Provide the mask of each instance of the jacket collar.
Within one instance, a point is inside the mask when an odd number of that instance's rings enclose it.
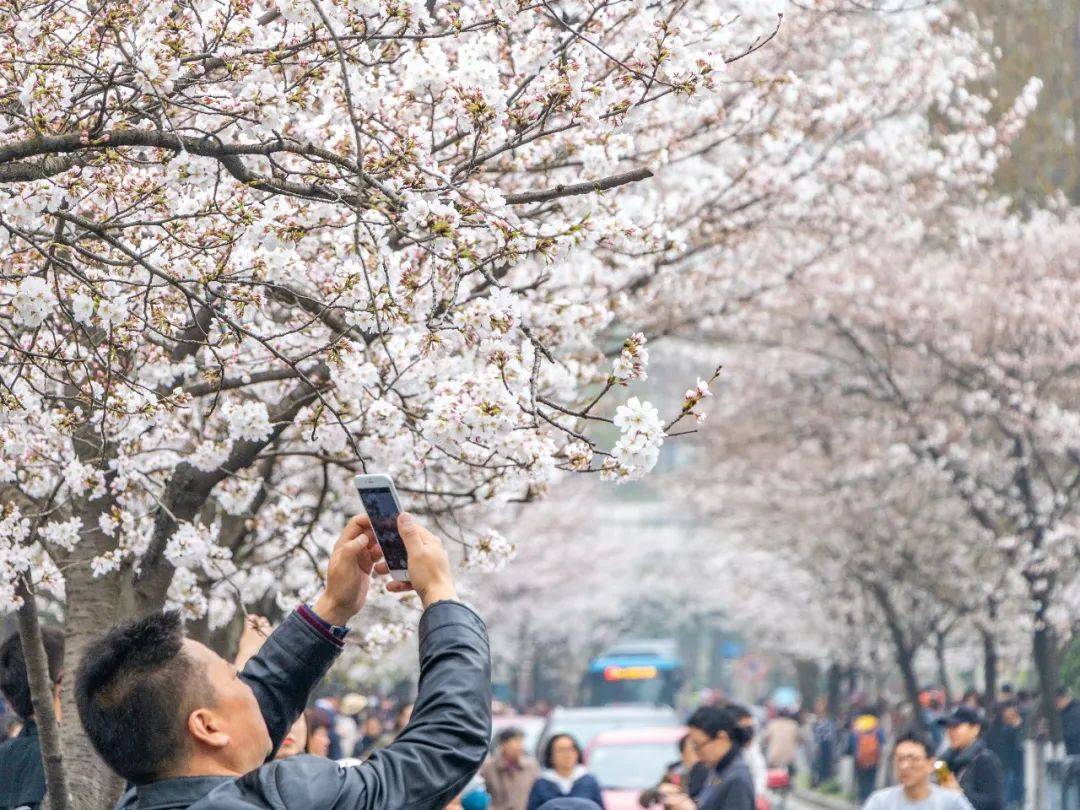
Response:
[[[165,810],[169,808],[185,808],[197,802],[219,785],[233,781],[234,777],[224,776],[199,776],[167,779],[136,787],[134,801],[122,805],[133,810]]]

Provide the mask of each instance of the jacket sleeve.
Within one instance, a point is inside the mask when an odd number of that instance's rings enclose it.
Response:
[[[306,608],[302,608],[290,614],[280,626],[271,633],[258,653],[249,660],[240,676],[252,689],[257,699],[275,751],[305,706],[312,689],[325,675],[341,649],[341,643],[319,631],[316,623],[305,615]]]
[[[975,810],[1002,810],[1004,802],[1004,790],[1001,769],[993,755],[986,752],[975,760],[963,774],[962,787],[966,797]]]
[[[544,793],[542,786],[541,780],[537,779],[533,784],[529,793],[526,810],[537,810],[543,803],[545,799]]]
[[[484,623],[474,611],[459,602],[443,601],[430,606],[421,618],[419,630],[420,670],[418,693],[411,721],[390,746],[374,753],[364,764],[338,769],[335,799],[326,807],[372,810],[441,810],[464,789],[486,758],[491,730],[491,692],[489,644]],[[293,786],[302,797],[309,785],[283,785],[285,795]],[[285,802],[287,807],[302,807],[303,803]]]

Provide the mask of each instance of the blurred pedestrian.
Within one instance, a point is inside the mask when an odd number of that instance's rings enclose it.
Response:
[[[885,735],[878,717],[869,711],[853,719],[848,748],[848,752],[853,758],[857,797],[860,804],[866,802],[875,788],[885,742]]]
[[[982,697],[978,690],[969,687],[963,694],[960,704],[980,712],[983,708],[983,704]]]
[[[1025,796],[1024,752],[1023,747],[1023,721],[1015,700],[1010,700],[999,704],[993,720],[990,724],[985,736],[987,745],[999,760],[1002,766],[1005,805],[1008,810],[1014,810],[1023,804]]]
[[[384,732],[375,745],[376,749],[386,748],[395,741],[398,736],[405,728],[408,724],[411,718],[414,704],[411,702],[406,702],[400,707],[395,715],[394,722],[390,730]]]
[[[582,751],[576,740],[570,734],[555,734],[546,742],[542,762],[544,768],[530,790],[527,802],[527,810],[535,810],[545,803],[555,798],[566,797],[589,799],[603,807],[603,800],[599,784],[583,765]]]
[[[767,723],[762,736],[762,741],[765,747],[765,758],[769,768],[784,769],[793,777],[795,772],[795,765],[800,737],[800,725],[790,711],[785,709]]]
[[[360,733],[358,718],[366,709],[368,702],[364,696],[354,692],[345,694],[340,701],[338,714],[335,721],[335,729],[343,756],[353,755]]]
[[[963,704],[958,706],[943,720],[949,745],[942,757],[950,772],[942,787],[961,789],[975,810],[1004,810],[1004,792],[1002,764],[981,738],[983,722],[982,714],[970,706]]]
[[[382,721],[376,713],[372,713],[365,718],[362,725],[360,736],[354,746],[353,757],[362,760],[366,759],[376,748],[384,733]]]
[[[320,708],[315,707],[305,710],[304,714],[306,719],[308,732],[307,737],[306,753],[319,757],[330,758],[331,750],[331,739],[330,732],[331,718],[328,712]]]
[[[893,768],[899,784],[872,793],[863,806],[863,810],[973,810],[961,792],[940,787],[930,783],[934,768],[934,748],[930,739],[914,732],[906,732],[898,737],[893,750]]]
[[[525,752],[525,733],[519,728],[511,727],[500,731],[496,739],[497,748],[494,754],[487,759],[480,771],[491,797],[492,810],[526,810],[531,789],[539,775],[539,764]]]
[[[1075,756],[1080,755],[1080,702],[1074,699],[1067,687],[1062,687],[1057,691],[1056,705],[1060,715],[1062,725],[1066,756]]]
[[[756,796],[763,796],[767,790],[768,778],[768,766],[765,756],[755,738],[756,731],[754,717],[748,709],[738,704],[729,704],[728,709],[732,712],[739,730],[740,736],[738,740],[741,755],[751,772]]]
[[[308,730],[306,714],[302,712],[286,734],[274,758],[279,760],[307,752],[308,736]]]
[[[755,810],[755,792],[752,774],[741,753],[741,748],[750,739],[745,728],[739,728],[736,713],[730,709],[711,706],[704,706],[697,709],[687,721],[690,736],[706,774],[703,786],[694,794],[683,792],[670,792],[663,796],[664,806],[669,810]]]
[[[31,696],[26,663],[19,634],[15,631],[0,647],[0,691],[21,723],[18,735],[0,743],[0,808],[37,808],[45,797],[46,785],[40,744]],[[60,694],[64,649],[64,637],[61,631],[52,627],[42,627],[41,631],[48,673],[53,688],[53,705],[56,718],[60,719]]]
[[[816,787],[832,778],[834,764],[836,756],[837,727],[835,721],[828,715],[828,704],[826,698],[820,698],[816,701],[815,710],[815,718],[811,728],[811,739],[812,743],[811,758],[811,774],[812,786]]]

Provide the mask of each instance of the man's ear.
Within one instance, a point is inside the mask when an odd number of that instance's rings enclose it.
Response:
[[[220,720],[210,708],[199,708],[189,714],[187,725],[189,733],[197,744],[219,749],[227,746],[230,742],[230,735],[224,731]]]

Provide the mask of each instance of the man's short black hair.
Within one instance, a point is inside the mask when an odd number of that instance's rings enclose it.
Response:
[[[914,729],[909,729],[900,733],[895,742],[893,748],[894,754],[902,743],[913,743],[922,747],[927,757],[933,757],[935,750],[932,741],[924,734]]]
[[[0,645],[0,690],[16,714],[24,721],[34,715],[26,664],[19,633],[16,631]],[[45,651],[49,676],[54,686],[61,681],[64,650],[64,635],[58,628],[47,626],[41,628],[42,638]]]
[[[75,698],[82,726],[98,753],[113,770],[132,784],[144,784],[165,775],[185,758],[189,745],[185,724],[197,698],[208,696],[210,689],[205,672],[183,652],[184,629],[178,612],[170,611],[150,615],[142,619],[116,626],[90,645],[83,656],[76,675]]]
[[[521,728],[517,727],[508,727],[501,730],[496,737],[497,744],[501,745],[511,740],[524,738],[525,734]]]

